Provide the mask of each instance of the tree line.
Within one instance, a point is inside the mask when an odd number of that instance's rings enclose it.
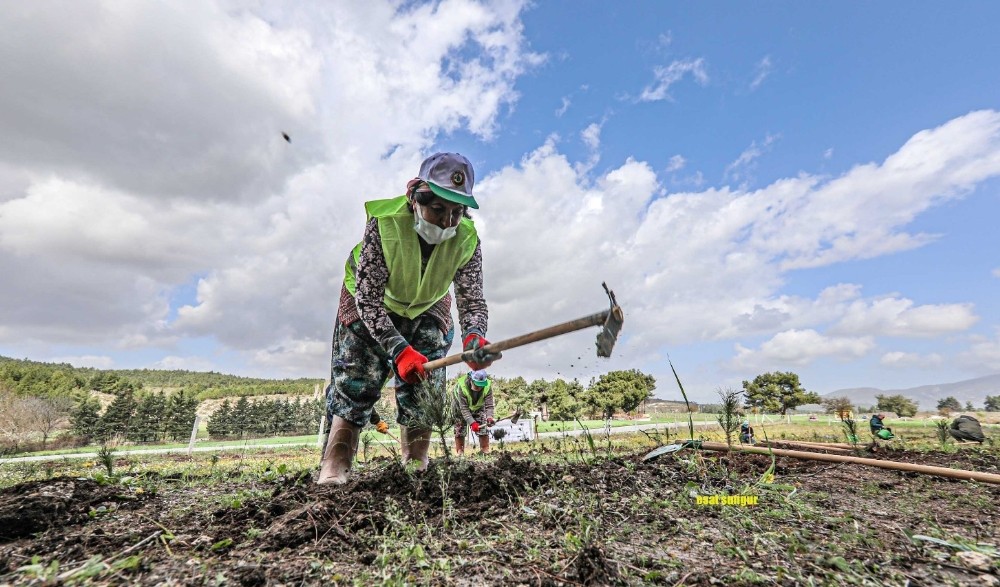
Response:
[[[529,382],[520,376],[509,379],[491,377],[493,393],[497,403],[497,411],[501,413],[518,410],[525,412],[539,410],[547,413],[550,420],[572,420],[576,418],[610,418],[616,413],[632,413],[647,399],[651,397],[656,384],[655,378],[636,369],[609,372],[591,380],[586,387],[575,379],[568,381],[560,378],[553,381],[538,379]],[[449,391],[454,389],[455,379],[449,383]]]
[[[247,396],[242,396],[232,404],[228,398],[211,414],[207,424],[207,433],[214,438],[234,438],[291,435],[303,435],[317,432],[320,421],[325,411],[325,402],[320,399],[304,399],[300,397],[293,402],[286,398],[269,400],[249,400]]]
[[[123,386],[130,385],[135,389],[155,388],[164,389],[185,389],[203,399],[207,399],[245,395],[305,395],[313,393],[315,387],[322,380],[305,378],[274,380],[227,375],[214,372],[195,372],[180,370],[160,370],[144,369],[122,370],[105,370],[73,366],[65,363],[48,363],[17,359],[0,356],[0,389],[21,396],[30,396],[43,398],[77,396],[82,392],[91,391],[114,393]]]
[[[192,393],[182,390],[168,395],[163,392],[137,392],[134,387],[128,386],[117,391],[113,400],[102,413],[100,402],[94,397],[88,395],[80,398],[70,417],[70,429],[73,434],[87,442],[106,442],[114,438],[141,443],[158,442],[168,440],[185,440],[189,437],[194,423],[199,402]]]
[[[912,417],[917,414],[919,407],[917,402],[901,394],[890,395],[886,394],[879,394],[875,396],[876,404],[868,409],[862,409],[862,406],[855,406],[849,398],[839,397],[825,399],[823,403],[827,413],[837,414],[850,413],[856,408],[860,411],[894,413],[903,417]],[[938,412],[946,415],[957,410],[977,411],[970,400],[964,406],[952,395],[939,400],[936,405]],[[986,395],[983,412],[1000,412],[1000,395],[992,396]]]
[[[855,411],[890,412],[906,417],[913,417],[918,411],[918,404],[913,400],[901,394],[892,395],[884,394],[876,395],[876,405],[866,410],[854,405],[851,399],[843,397],[823,398],[816,393],[807,391],[802,387],[798,375],[792,372],[779,372],[759,374],[753,381],[743,381],[742,392],[745,398],[745,408],[775,413],[786,414],[787,410],[811,403],[822,404],[827,413],[847,416]],[[938,401],[937,406],[938,411],[945,414],[961,410],[974,411],[975,407],[968,400],[964,406],[955,398],[950,396]],[[995,396],[986,396],[984,408],[989,412],[1000,411],[1000,395]],[[708,404],[703,407],[704,412],[719,408],[719,404]]]
[[[105,442],[115,437],[130,442],[151,442],[188,439],[200,401],[211,398],[225,399],[207,423],[210,436],[217,438],[311,433],[317,429],[325,407],[323,400],[306,399],[303,395],[312,393],[318,380],[308,379],[274,381],[175,371],[139,371],[80,369],[67,364],[44,363],[0,357],[0,451],[11,452],[36,449],[35,439],[41,439],[41,447],[67,427],[70,435],[60,435],[60,442]],[[499,412],[542,409],[552,418],[569,420],[579,417],[608,417],[619,412],[633,412],[652,394],[656,379],[637,370],[610,372],[590,381],[586,387],[576,380],[536,380],[493,378]],[[299,393],[293,398],[254,401],[246,397],[261,394],[289,396],[289,390]],[[103,411],[95,392],[112,396],[110,404]],[[163,383],[196,382],[186,387],[164,389]],[[141,375],[139,381],[124,374]]]

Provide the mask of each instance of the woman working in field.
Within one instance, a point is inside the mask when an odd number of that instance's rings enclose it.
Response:
[[[419,469],[426,468],[431,431],[423,426],[416,385],[429,385],[430,393],[445,394],[445,369],[425,372],[424,363],[444,356],[454,340],[450,288],[453,283],[465,351],[485,347],[488,315],[483,292],[482,254],[478,235],[468,210],[480,207],[473,196],[474,172],[470,161],[458,153],[438,153],[424,160],[417,177],[407,183],[405,196],[366,202],[367,222],[363,238],[348,257],[332,344],[331,383],[327,391],[327,417],[331,424],[318,479],[319,483],[345,483],[357,450],[359,434],[390,375],[396,376],[396,406],[404,462],[416,462]],[[467,363],[474,370],[486,368],[496,357],[486,355],[481,362]]]

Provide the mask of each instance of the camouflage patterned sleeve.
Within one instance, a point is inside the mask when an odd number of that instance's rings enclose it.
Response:
[[[459,320],[462,330],[462,339],[472,331],[486,337],[488,322],[488,311],[483,291],[482,257],[481,244],[477,243],[475,251],[469,261],[455,273],[454,288],[456,296],[456,303],[459,315]]]
[[[390,319],[384,304],[385,290],[389,272],[382,248],[377,219],[372,218],[366,226],[362,248],[357,268],[355,300],[361,320],[372,336],[379,343],[389,356],[394,357],[409,344],[397,330]]]

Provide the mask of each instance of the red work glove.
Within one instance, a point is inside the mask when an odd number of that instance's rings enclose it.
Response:
[[[487,418],[486,422],[487,426],[492,426],[495,424],[495,420],[494,419],[490,417],[491,418]]]
[[[463,339],[463,351],[474,351],[483,347],[489,344],[488,340],[476,333],[470,333]],[[485,353],[483,362],[471,361],[466,361],[467,365],[473,370],[480,370],[489,367],[493,361],[500,357],[496,355]]]
[[[473,422],[470,426],[470,427],[473,432],[478,434],[479,430],[480,430],[480,426],[478,422]]]
[[[425,356],[417,351],[411,346],[407,346],[395,359],[395,364],[399,377],[405,382],[411,384],[416,384],[427,377],[426,371],[423,366],[428,360]]]

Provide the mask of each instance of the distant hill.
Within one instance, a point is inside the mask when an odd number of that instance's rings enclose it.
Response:
[[[956,398],[963,406],[970,400],[977,410],[983,409],[986,395],[992,396],[1000,394],[1000,373],[982,377],[951,383],[927,385],[903,389],[895,389],[885,390],[869,387],[841,389],[823,395],[824,398],[843,397],[851,399],[852,403],[863,407],[874,406],[877,402],[875,395],[902,395],[917,402],[921,411],[935,411],[939,400],[951,396]]]
[[[687,412],[688,406],[684,401],[665,400],[658,398],[650,398],[645,401],[647,412]],[[692,411],[699,411],[699,404],[695,402],[689,402]]]
[[[138,385],[147,390],[172,392],[182,388],[195,393],[201,399],[246,395],[312,395],[316,386],[324,383],[322,379],[301,378],[297,379],[267,379],[246,377],[212,372],[197,372],[181,370],[135,369],[99,369],[84,367],[76,367],[67,363],[50,363],[0,356],[0,388],[9,388],[17,394],[45,397],[52,395],[68,395],[79,389],[99,391],[105,391],[96,382],[112,376]]]

